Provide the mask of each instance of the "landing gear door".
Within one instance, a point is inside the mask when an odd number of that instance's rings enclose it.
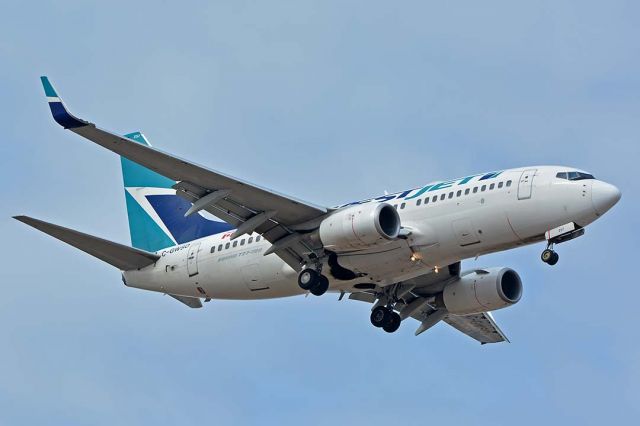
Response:
[[[532,188],[534,176],[537,169],[528,169],[524,170],[520,178],[518,186],[518,199],[521,200],[530,199],[532,195]]]
[[[190,277],[194,276],[198,274],[198,262],[197,264],[198,253],[200,248],[201,242],[197,242],[190,245],[188,249],[187,262],[187,267],[188,273]]]

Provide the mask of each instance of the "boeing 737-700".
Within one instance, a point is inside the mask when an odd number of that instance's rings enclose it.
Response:
[[[618,203],[622,193],[611,185],[578,168],[559,166],[531,166],[481,173],[431,183],[397,193],[387,194],[330,208],[312,204],[264,188],[154,149],[140,132],[119,136],[71,114],[46,77],[41,78],[52,116],[59,125],[121,156],[125,195],[132,247],[123,245],[25,216],[15,218],[120,269],[124,285],[166,294],[194,309],[213,299],[264,299],[309,294],[317,296],[330,292],[372,304],[370,323],[390,333],[396,331],[406,318],[418,320],[417,335],[442,321],[482,343],[494,343],[508,340],[489,313],[519,302],[523,289],[520,274],[508,267],[461,269],[462,260],[540,242],[546,245],[540,259],[551,266],[560,260],[554,246],[585,234],[585,228]]]

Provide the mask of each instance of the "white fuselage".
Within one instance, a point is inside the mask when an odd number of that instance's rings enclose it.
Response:
[[[406,237],[351,254],[339,254],[339,263],[346,268],[367,275],[351,281],[340,281],[329,276],[331,291],[353,291],[355,285],[363,282],[383,286],[421,275],[461,260],[544,240],[545,231],[572,222],[584,228],[612,206],[609,184],[593,179],[571,181],[555,177],[557,173],[574,169],[566,167],[537,166],[527,168],[509,169],[488,178],[491,174],[480,174],[350,204],[386,202],[397,207]],[[161,257],[155,264],[140,270],[123,272],[123,276],[128,286],[182,296],[225,299],[259,299],[291,296],[306,293],[297,284],[297,273],[275,254],[263,255],[271,244],[256,234],[243,236],[231,242],[229,232],[208,237],[157,252]]]

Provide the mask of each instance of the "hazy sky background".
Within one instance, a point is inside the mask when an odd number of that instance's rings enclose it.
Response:
[[[57,1],[3,2],[0,8],[1,179],[5,182],[0,212],[2,271],[0,305],[0,425],[68,424],[321,424],[560,424],[635,424],[640,413],[640,358],[638,258],[639,196],[637,182],[640,111],[640,4],[636,1],[560,1],[356,2],[334,1],[206,2]],[[50,117],[38,77],[47,74],[75,113],[119,133],[142,130],[155,146],[222,171],[318,204],[333,205],[469,173],[534,164],[567,164],[585,169],[622,188],[623,200],[577,240],[559,246],[560,263],[552,268],[539,261],[542,244],[465,262],[462,267],[510,265],[522,274],[526,290],[521,302],[494,315],[513,343],[483,346],[443,324],[416,338],[412,335],[418,324],[409,320],[392,336],[369,325],[369,305],[328,296],[251,302],[214,300],[201,310],[190,310],[167,296],[123,287],[117,270],[9,218],[16,214],[28,214],[120,242],[129,242],[119,162],[115,155],[57,126]]]

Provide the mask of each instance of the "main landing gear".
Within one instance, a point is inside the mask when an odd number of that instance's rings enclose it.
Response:
[[[324,294],[328,290],[329,286],[329,280],[317,270],[308,268],[301,271],[298,277],[298,283],[300,287],[304,290],[308,291],[315,296],[319,296]]]
[[[558,253],[553,250],[553,246],[552,244],[548,246],[548,248],[543,251],[541,255],[541,259],[543,262],[548,264],[552,266],[556,264],[559,260],[559,256]]]
[[[371,314],[371,323],[376,327],[381,328],[388,333],[392,333],[398,330],[401,323],[401,318],[399,314],[394,311],[390,308],[385,306],[379,306],[374,308]]]

